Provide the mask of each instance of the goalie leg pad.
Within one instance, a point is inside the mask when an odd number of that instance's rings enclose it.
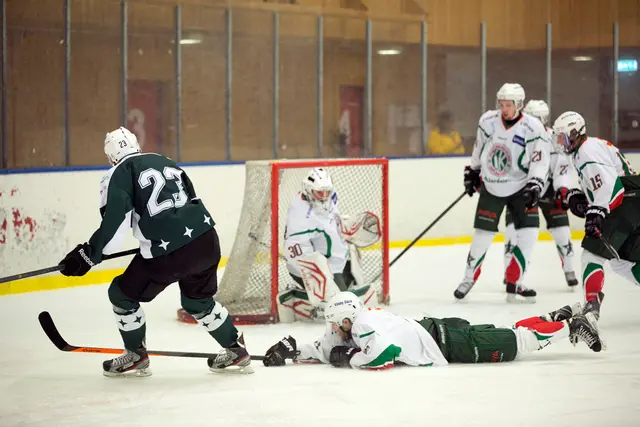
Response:
[[[327,258],[318,252],[314,252],[309,254],[305,254],[299,257],[296,261],[300,270],[302,278],[309,302],[315,307],[327,301],[334,295],[340,291],[333,278],[333,274],[328,264]]]
[[[360,254],[358,248],[352,244],[348,244],[349,251],[350,257],[350,272],[354,279],[357,287],[365,286],[364,274],[362,266],[362,262]]]
[[[286,323],[290,323],[296,320],[311,322],[324,322],[324,303],[314,307],[310,302],[305,291],[295,288],[290,288],[283,291],[278,294],[278,310],[280,322]]]

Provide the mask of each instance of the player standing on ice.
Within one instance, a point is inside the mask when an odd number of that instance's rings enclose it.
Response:
[[[480,118],[470,166],[464,168],[464,186],[469,197],[479,190],[479,195],[474,224],[474,235],[468,256],[463,280],[453,294],[458,299],[464,298],[474,285],[479,276],[485,255],[497,232],[501,214],[506,206],[513,216],[517,245],[513,248],[511,261],[505,272],[507,302],[519,302],[518,296],[528,302],[535,302],[536,292],[520,284],[525,272],[538,235],[539,220],[537,207],[544,184],[548,178],[551,145],[546,131],[540,120],[521,112],[524,105],[525,92],[521,85],[514,83],[505,83],[497,93],[497,109],[484,113]]]
[[[585,236],[582,242],[582,275],[586,301],[585,311],[599,318],[604,280],[604,264],[609,260],[611,269],[636,285],[640,285],[640,211],[640,178],[620,151],[608,141],[593,137],[588,137],[586,133],[586,122],[579,113],[568,111],[558,117],[553,126],[556,142],[570,157],[577,171],[581,189],[572,189],[559,200],[576,216],[585,218]],[[615,257],[602,240],[601,236],[618,253],[620,260],[614,259]]]
[[[60,262],[62,274],[66,276],[82,276],[102,261],[102,256],[117,250],[122,233],[131,225],[134,235],[140,242],[140,252],[134,257],[124,273],[113,280],[107,292],[125,348],[123,355],[103,362],[103,374],[110,377],[129,375],[138,376],[150,376],[148,353],[145,346],[146,324],[140,302],[150,302],[170,284],[177,281],[181,290],[181,303],[185,310],[192,315],[223,348],[216,357],[207,359],[210,369],[215,372],[252,372],[249,355],[245,348],[243,336],[236,329],[226,309],[212,299],[217,290],[217,269],[220,258],[220,246],[213,219],[196,193],[188,176],[174,161],[161,155],[150,153],[141,154],[136,136],[123,127],[106,134],[104,151],[113,166],[101,180],[101,225],[86,243],[80,244]]]
[[[341,217],[338,206],[338,198],[330,174],[324,168],[313,168],[302,181],[302,190],[292,202],[288,210],[285,233],[284,254],[287,259],[287,269],[297,286],[283,291],[278,296],[281,306],[293,311],[295,318],[324,321],[324,305],[331,296],[340,291],[350,290],[360,297],[364,305],[376,303],[375,290],[365,282],[358,249],[372,245],[380,238],[380,226],[378,217],[367,211],[352,218],[347,216]]]
[[[574,270],[572,260],[574,253],[571,241],[571,233],[567,211],[562,206],[559,200],[566,196],[569,188],[572,184],[570,171],[571,167],[571,162],[568,156],[554,144],[551,144],[549,178],[546,182],[541,193],[540,208],[547,224],[547,228],[555,241],[557,250],[560,257],[567,284],[573,290],[578,283]],[[552,136],[553,130],[547,126],[549,115],[549,109],[545,101],[539,100],[530,100],[526,105],[523,112],[539,119],[545,127],[550,140]],[[517,246],[517,236],[511,213],[507,210],[506,214],[505,245],[505,271],[511,262],[513,248]]]
[[[397,362],[412,366],[441,366],[454,363],[508,362],[519,358],[528,353],[539,350],[554,342],[568,338],[575,344],[581,339],[595,352],[601,351],[602,345],[596,329],[584,315],[580,314],[580,303],[573,307],[567,306],[543,316],[527,318],[516,323],[514,328],[496,328],[493,324],[471,325],[468,321],[458,318],[426,318],[415,320],[378,309],[366,309],[356,296],[349,292],[341,292],[328,302],[325,313],[327,325],[324,335],[312,344],[305,344],[299,347],[293,337],[289,336],[278,342],[267,351],[263,363],[267,366],[282,366],[287,358],[300,363],[329,363],[337,367],[349,367],[367,369],[379,369],[390,368]]]

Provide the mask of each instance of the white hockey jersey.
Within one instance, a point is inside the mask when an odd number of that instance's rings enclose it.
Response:
[[[312,344],[305,344],[299,347],[300,353],[296,360],[300,362],[318,361],[324,363],[329,363],[331,349],[336,346],[345,346],[358,348],[362,350],[353,356],[350,362],[352,367],[367,369],[382,369],[392,367],[395,361],[399,361],[411,366],[442,366],[448,363],[432,336],[415,320],[397,315],[383,310],[372,308],[365,308],[356,319],[352,326],[352,340],[344,341],[328,324],[324,335]]]
[[[573,183],[570,172],[571,168],[571,160],[569,156],[555,144],[551,144],[550,161],[549,178],[546,182],[541,194],[544,195],[552,184],[554,192],[563,187],[568,189],[572,187]],[[546,128],[549,139],[552,142],[553,134],[553,130],[550,128]]]
[[[302,197],[302,192],[298,194],[292,202],[288,211],[285,234],[284,253],[287,259],[287,267],[289,272],[298,277],[302,277],[296,260],[300,255],[315,252],[319,252],[327,257],[329,266],[333,274],[342,273],[349,256],[349,252],[347,244],[339,230],[340,222],[340,216],[338,206],[337,195],[334,191],[332,198],[332,208],[330,212],[312,208],[311,204]]]
[[[624,196],[624,189],[619,176],[637,175],[622,153],[610,142],[595,137],[588,137],[574,153],[571,157],[577,172],[582,191],[586,194],[590,206],[598,206],[610,212],[621,203]]]
[[[472,155],[471,168],[476,170],[480,169],[482,179],[487,190],[492,194],[499,197],[504,197],[512,195],[522,189],[530,179],[537,178],[544,184],[549,175],[551,144],[546,130],[540,121],[535,117],[522,113],[521,118],[507,130],[502,120],[500,110],[491,110],[482,115],[479,121],[477,136]]]

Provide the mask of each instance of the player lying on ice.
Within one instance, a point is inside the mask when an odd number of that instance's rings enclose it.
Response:
[[[338,195],[329,172],[322,168],[312,168],[303,180],[301,190],[290,204],[287,215],[284,245],[287,269],[295,284],[279,293],[280,317],[287,317],[291,320],[314,320],[324,321],[324,309],[326,302],[337,292],[349,290],[358,296],[364,305],[376,305],[375,290],[365,280],[359,250],[372,245],[380,239],[381,235],[379,218],[375,214],[366,211],[352,216],[339,214]]]
[[[454,363],[506,362],[514,360],[527,353],[542,349],[552,343],[568,337],[574,345],[580,340],[585,342],[592,351],[599,352],[603,346],[590,314],[583,315],[581,305],[566,306],[540,317],[533,317],[521,320],[512,328],[497,328],[492,324],[473,325],[461,318],[426,318],[415,320],[377,309],[365,308],[353,293],[342,292],[335,295],[327,304],[325,311],[327,326],[324,335],[312,344],[304,344],[298,348],[295,339],[290,336],[282,339],[267,351],[263,362],[265,366],[283,366],[286,359],[304,363],[329,363],[336,367],[348,367],[368,369],[381,369],[393,367],[396,362],[412,366],[439,366]]]

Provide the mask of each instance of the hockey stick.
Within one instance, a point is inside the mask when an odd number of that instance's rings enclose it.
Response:
[[[249,231],[248,235],[251,239],[255,241],[262,246],[268,249],[271,249],[271,247],[265,243],[258,239],[258,238],[254,233],[250,232]],[[283,254],[279,253],[279,258],[286,261],[287,259]]]
[[[120,354],[124,351],[123,349],[96,347],[75,346],[68,344],[60,334],[51,316],[46,310],[39,314],[38,319],[43,330],[52,343],[60,350],[66,352],[91,353],[114,354]],[[157,351],[147,350],[148,356],[164,356],[190,358],[207,358],[216,357],[217,353],[204,353],[177,351]],[[265,356],[260,356],[250,355],[251,360],[261,361]]]
[[[61,267],[62,266],[59,265],[22,273],[16,275],[8,276],[0,278],[0,284],[13,281],[31,277],[40,275],[48,273],[60,271]],[[108,255],[103,256],[103,260],[107,260],[117,258],[124,256],[131,255],[138,253],[139,249],[136,248]]]
[[[598,236],[601,241],[610,253],[617,261],[621,260],[619,255],[617,251],[616,250],[606,238],[602,236],[601,232],[598,229]]]
[[[419,234],[409,245],[405,248],[390,262],[389,267],[390,267],[400,258],[425,234],[443,217],[467,194],[465,191],[450,204],[440,215]]]

